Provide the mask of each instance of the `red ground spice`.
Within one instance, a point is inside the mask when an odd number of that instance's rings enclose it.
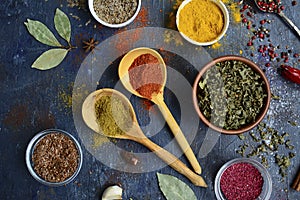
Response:
[[[232,165],[225,170],[221,177],[220,186],[223,193],[227,200],[253,200],[257,199],[260,194],[261,194],[264,181],[262,176],[258,169],[251,164],[247,163],[238,163]]]
[[[158,59],[154,56],[150,54],[143,54],[136,58],[131,65],[128,70],[129,70],[129,79],[132,86],[138,93],[147,98],[151,99],[153,93],[159,93],[162,86],[163,80],[163,76],[160,64]]]
[[[134,21],[134,23],[137,23],[138,27],[143,27],[147,26],[148,21],[149,23],[148,11],[145,7],[141,7],[141,8],[139,12],[139,13]]]

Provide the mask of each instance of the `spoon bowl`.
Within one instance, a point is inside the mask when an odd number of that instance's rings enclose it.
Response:
[[[166,82],[167,73],[166,70],[166,66],[164,61],[160,54],[156,51],[152,49],[144,47],[140,47],[132,50],[127,53],[122,59],[119,65],[119,76],[121,79],[121,81],[126,89],[133,94],[142,98],[150,99],[151,101],[156,98],[152,98],[158,95],[162,96],[164,87]],[[151,98],[146,97],[141,95],[141,94],[134,89],[138,89],[137,88],[133,88],[130,82],[129,75],[129,68],[136,58],[145,54],[150,54],[158,59],[159,65],[161,69],[163,80],[161,84],[160,91],[157,93],[152,94]]]
[[[141,144],[145,146],[155,153],[159,157],[170,166],[178,172],[182,174],[188,178],[194,185],[204,187],[208,187],[203,179],[203,178],[192,171],[182,162],[175,156],[161,147],[154,143],[145,136],[138,124],[134,110],[129,100],[121,93],[113,89],[105,88],[93,92],[87,96],[82,106],[82,115],[83,119],[87,126],[96,132],[105,136],[115,138],[132,140]],[[116,98],[122,102],[126,108],[128,108],[132,120],[132,124],[131,128],[122,134],[106,134],[102,131],[97,122],[96,111],[95,106],[98,100],[104,96],[111,96],[112,98]]]

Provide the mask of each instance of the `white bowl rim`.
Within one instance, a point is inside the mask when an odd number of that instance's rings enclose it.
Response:
[[[227,8],[223,2],[219,0],[209,0],[215,3],[221,10],[223,12],[224,18],[224,26],[220,35],[218,35],[218,37],[211,41],[207,42],[198,42],[190,38],[180,31],[178,30],[181,35],[185,39],[189,42],[196,45],[201,46],[208,46],[213,44],[217,42],[224,36],[228,29],[229,25],[229,13]],[[178,29],[179,20],[179,14],[180,12],[184,7],[185,6],[193,0],[184,0],[179,7],[177,12],[176,15],[176,25]]]
[[[104,21],[99,18],[94,9],[93,4],[94,0],[88,0],[88,3],[89,9],[92,15],[96,20],[97,21],[101,24],[108,27],[113,28],[121,28],[126,26],[133,22],[134,20],[137,16],[141,8],[142,0],[137,0],[138,2],[137,8],[134,14],[131,18],[124,22],[119,24],[111,24]]]

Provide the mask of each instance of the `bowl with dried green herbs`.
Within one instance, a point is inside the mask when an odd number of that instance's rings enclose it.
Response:
[[[263,119],[267,112],[269,107],[271,97],[270,86],[267,78],[259,66],[250,60],[240,56],[230,55],[219,57],[210,62],[201,69],[195,80],[193,87],[193,100],[195,109],[201,120],[209,127],[221,133],[228,134],[240,134],[250,130],[256,126]]]
[[[128,25],[134,21],[134,20],[137,16],[141,8],[141,0],[88,0],[88,3],[89,9],[93,17],[100,23],[105,26],[112,28],[120,28]]]
[[[25,158],[27,167],[31,175],[38,181],[43,184],[50,186],[60,186],[65,185],[73,181],[78,174],[81,168],[83,159],[82,149],[81,149],[80,145],[73,135],[67,132],[59,129],[47,129],[37,134],[32,138],[27,147]]]

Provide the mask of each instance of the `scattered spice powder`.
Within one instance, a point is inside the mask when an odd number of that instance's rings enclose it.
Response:
[[[34,150],[32,157],[33,164],[35,172],[43,179],[49,182],[60,182],[64,181],[70,177],[74,174],[78,167],[79,159],[79,154],[77,149],[73,141],[67,136],[62,133],[54,132],[43,137],[37,144]]]
[[[145,7],[141,7],[141,8],[138,15],[137,16],[135,20],[135,22],[137,25],[137,27],[143,27],[147,26],[148,21],[149,23],[148,16],[148,11]]]
[[[227,200],[254,200],[258,198],[262,191],[262,188],[264,183],[263,178],[261,174],[258,169],[251,164],[247,163],[237,163],[228,167],[224,172],[221,177],[220,184],[221,189]]]
[[[156,93],[159,93],[162,87],[163,79],[163,75],[161,67],[161,63],[160,65],[158,58],[148,53],[149,54],[145,54],[141,55],[135,59],[129,68],[129,79],[132,86],[139,94],[148,99],[151,99],[152,95]]]

